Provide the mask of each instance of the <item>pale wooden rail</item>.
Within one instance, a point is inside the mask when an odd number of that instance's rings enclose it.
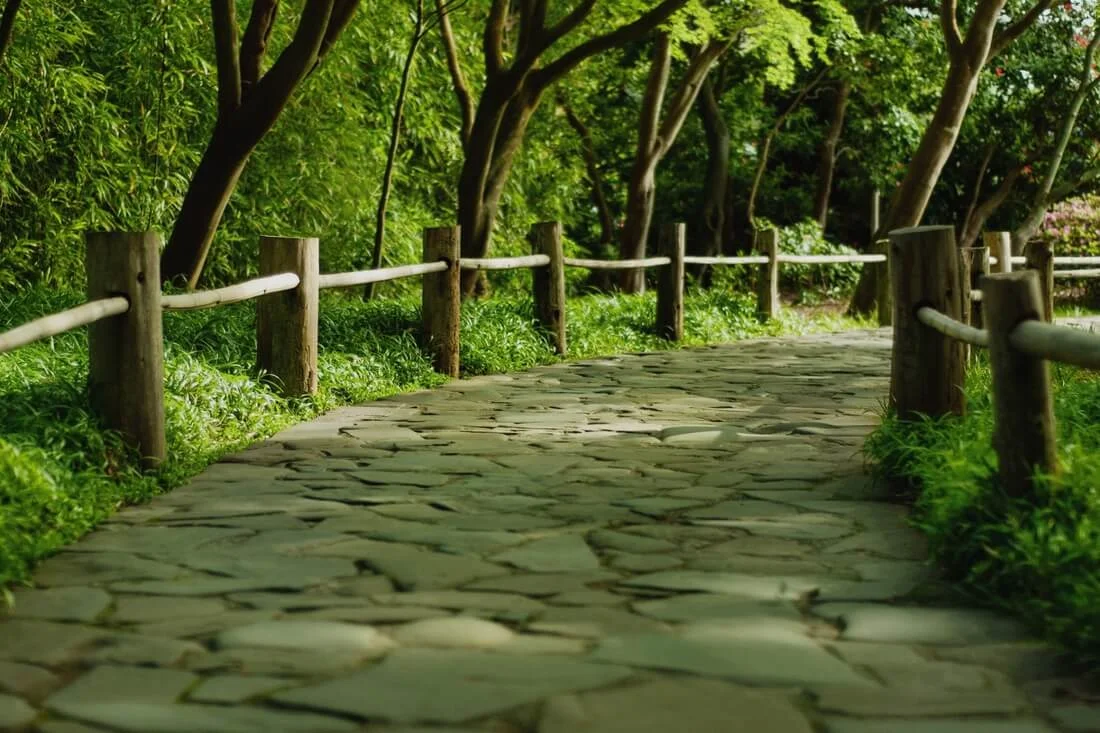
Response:
[[[779,263],[796,264],[857,264],[886,263],[887,256],[879,254],[857,255],[793,255],[779,254],[776,259]]]
[[[534,255],[500,258],[461,258],[459,262],[461,270],[504,270],[525,269],[543,267],[550,264],[550,256],[543,254],[532,254]]]
[[[448,265],[444,262],[428,262],[370,270],[328,274],[322,274],[319,278],[319,289],[328,289],[352,287],[373,283],[391,281],[426,274],[447,271]]]
[[[988,332],[962,323],[951,318],[930,307],[922,307],[917,310],[917,317],[920,322],[944,335],[974,346],[989,347],[989,337]]]
[[[1100,269],[1079,269],[1077,270],[1053,270],[1053,277],[1057,279],[1087,279],[1100,277]]]
[[[113,297],[89,302],[61,312],[42,317],[0,334],[0,353],[8,352],[37,341],[55,336],[101,320],[125,313],[130,307],[128,298],[122,297]]]
[[[714,266],[733,265],[747,265],[768,264],[769,260],[767,256],[752,255],[747,256],[685,256],[684,259],[685,264],[696,265],[710,265]]]
[[[160,304],[164,310],[173,311],[195,310],[236,303],[257,298],[263,295],[291,290],[300,284],[300,277],[293,273],[283,273],[247,281],[217,289],[172,295],[162,295]]]
[[[620,270],[667,266],[672,262],[669,257],[655,257],[625,260],[606,260],[565,257],[564,264],[569,267],[582,268],[594,270]]]

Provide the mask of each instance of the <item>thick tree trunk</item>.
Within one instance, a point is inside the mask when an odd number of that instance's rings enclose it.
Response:
[[[651,224],[655,194],[655,166],[641,165],[636,161],[627,192],[627,203],[619,257],[623,259],[644,258],[646,250],[646,240]],[[620,278],[620,288],[626,293],[643,293],[645,285],[645,269],[624,270]]]
[[[5,55],[11,45],[14,33],[14,27],[15,19],[21,4],[22,0],[7,0],[0,15],[0,62],[2,62]]]
[[[702,233],[689,239],[692,255],[713,256],[722,253],[725,228],[726,192],[729,176],[730,135],[728,127],[723,119],[713,85],[708,79],[703,85],[699,98],[699,107],[708,149],[707,170],[704,182],[704,199],[702,209]]]
[[[234,145],[226,132],[215,132],[213,137],[192,177],[170,238],[162,254],[161,267],[161,280],[194,288],[202,271],[225,209],[255,145]]]
[[[832,192],[838,145],[842,134],[852,87],[849,81],[841,81],[835,92],[829,124],[819,151],[819,161],[813,207],[813,215],[823,232],[828,223],[829,202]]]

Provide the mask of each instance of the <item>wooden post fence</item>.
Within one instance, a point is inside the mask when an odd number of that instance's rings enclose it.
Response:
[[[432,356],[434,367],[437,372],[452,377],[459,376],[460,326],[460,227],[427,228],[424,233],[423,246],[423,262],[442,261],[448,263],[448,270],[425,274],[422,281],[422,342]]]
[[[889,272],[889,240],[878,240],[872,245],[871,254],[881,254],[887,257],[887,262],[870,264],[865,266],[875,268],[874,276],[876,289],[877,317],[879,326],[888,326],[893,324],[893,302]]]
[[[1053,303],[1054,281],[1053,252],[1050,244],[1042,240],[1030,240],[1025,247],[1024,254],[1026,261],[1025,267],[1036,272],[1038,277],[1043,308],[1041,312],[1043,320],[1049,323],[1053,323]]]
[[[683,338],[684,320],[684,285],[686,237],[686,226],[682,223],[672,223],[664,226],[660,232],[659,255],[670,257],[670,264],[659,271],[656,313],[656,324],[658,336],[670,341],[678,341]]]
[[[994,271],[1000,273],[1012,272],[1011,232],[983,232],[983,242],[988,248],[991,256],[997,258],[997,263]]]
[[[138,450],[145,468],[154,468],[166,458],[163,349],[159,256],[162,239],[158,233],[87,233],[86,238],[86,265],[89,301],[123,295],[131,304],[125,313],[89,325],[89,395],[92,406],[101,417],[106,428],[119,431],[127,443]]]
[[[993,441],[997,452],[1001,487],[1012,497],[1025,496],[1033,490],[1033,477],[1036,470],[1053,473],[1058,471],[1055,438],[1055,428],[1047,361],[1012,348],[1009,335],[1021,322],[1041,318],[1043,306],[1038,272],[1024,270],[1019,272],[993,275],[982,279],[982,287],[989,342],[995,427]]]
[[[914,420],[921,414],[935,417],[947,414],[963,414],[965,410],[963,387],[965,368],[963,344],[923,325],[916,316],[919,308],[929,306],[956,320],[962,316],[954,227],[948,226],[927,226],[890,231],[890,251],[889,258],[894,305],[894,333],[890,401],[901,420]]]
[[[567,352],[566,329],[566,301],[564,259],[562,246],[560,222],[544,222],[534,224],[527,235],[531,245],[532,254],[545,254],[551,259],[548,266],[533,268],[533,295],[536,319],[549,336],[556,354],[564,356]]]
[[[969,277],[967,298],[969,298],[969,291],[981,290],[980,282],[983,277],[990,274],[990,266],[989,249],[985,246],[960,248],[959,253],[960,261],[960,277]],[[981,300],[971,300],[969,304],[969,320],[962,321],[976,328],[982,328],[983,320],[983,304]],[[966,315],[966,308],[964,303],[964,315]]]
[[[299,276],[299,285],[294,289],[262,296],[257,302],[257,367],[277,380],[283,395],[294,397],[315,394],[318,384],[318,331],[319,239],[312,238],[271,237],[261,237],[259,271],[261,276],[290,272]]]
[[[766,321],[772,319],[778,314],[780,306],[779,302],[778,283],[779,267],[777,259],[778,255],[778,232],[773,229],[757,231],[755,245],[758,252],[768,258],[768,262],[762,267],[757,288],[757,310],[762,319]]]

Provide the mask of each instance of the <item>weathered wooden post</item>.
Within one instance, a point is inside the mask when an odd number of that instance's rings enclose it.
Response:
[[[565,355],[567,351],[566,330],[566,302],[564,261],[561,237],[561,222],[544,222],[534,224],[529,231],[528,237],[533,254],[546,254],[550,259],[548,266],[533,268],[533,295],[536,318],[549,336],[557,355]]]
[[[969,277],[969,291],[966,296],[970,301],[969,319],[967,323],[976,328],[983,328],[982,307],[982,300],[973,300],[970,294],[974,291],[981,292],[980,280],[990,273],[990,265],[989,250],[987,246],[960,248],[959,252],[960,260],[960,278],[965,274]]]
[[[894,333],[890,393],[890,402],[901,420],[914,420],[921,414],[935,417],[948,414],[963,414],[965,410],[963,386],[965,374],[965,357],[962,343],[943,335],[918,321],[917,312],[921,307],[930,307],[957,321],[962,313],[954,229],[949,226],[926,226],[890,231],[890,267],[894,298]]]
[[[994,269],[995,272],[1003,273],[1012,272],[1011,232],[983,232],[983,243],[989,250],[991,256],[997,259],[997,263]]]
[[[870,236],[872,239],[878,235],[880,226],[881,212],[881,191],[877,187],[872,190],[870,209],[870,215],[869,220]]]
[[[1048,368],[1046,360],[1017,351],[1010,343],[1010,334],[1022,321],[1040,319],[1043,307],[1038,274],[1030,269],[1013,273],[992,275],[981,280],[989,334],[994,416],[994,445],[998,455],[999,475],[1002,487],[1010,496],[1025,497],[1033,490],[1033,478],[1036,470],[1052,473],[1058,470],[1053,411]]]
[[[877,314],[879,326],[888,326],[892,324],[893,318],[893,302],[889,272],[889,240],[878,240],[872,245],[871,253],[885,255],[888,261],[867,265],[875,268],[875,275]]]
[[[257,300],[257,369],[273,376],[285,396],[296,397],[315,393],[318,385],[319,243],[318,238],[300,238],[263,236],[260,241],[259,274],[264,276],[290,272],[299,276],[299,285],[294,289],[265,295]]]
[[[659,243],[659,255],[670,257],[670,264],[659,270],[656,315],[657,332],[660,337],[670,341],[678,341],[683,338],[684,318],[684,284],[686,236],[686,225],[682,223],[670,223],[661,228]]]
[[[773,319],[778,313],[780,308],[778,286],[779,277],[778,248],[778,230],[770,229],[756,232],[755,248],[758,253],[767,257],[769,261],[762,267],[757,289],[757,312],[765,321]]]
[[[126,313],[99,321],[89,326],[89,370],[88,385],[91,404],[106,428],[120,432],[127,444],[138,450],[145,468],[154,468],[166,459],[164,392],[163,341],[159,259],[162,237],[157,233],[89,232],[86,236],[87,293],[90,301],[123,295],[131,305]]]
[[[1053,322],[1054,265],[1052,248],[1049,242],[1039,239],[1028,241],[1023,252],[1026,260],[1025,268],[1033,270],[1038,274],[1041,297],[1043,308],[1041,312],[1044,322]]]
[[[431,354],[435,371],[453,377],[459,376],[460,320],[460,228],[456,226],[425,229],[423,243],[423,262],[445,262],[449,267],[444,271],[425,274],[422,281],[422,342]]]

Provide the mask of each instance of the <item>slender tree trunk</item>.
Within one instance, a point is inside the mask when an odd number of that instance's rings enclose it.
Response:
[[[1,63],[12,43],[14,32],[14,25],[17,14],[21,4],[22,0],[7,0],[0,15],[0,61]]]
[[[688,241],[691,254],[705,256],[721,255],[725,231],[726,193],[729,174],[730,137],[728,127],[723,119],[714,86],[708,78],[704,83],[700,93],[698,103],[707,146],[707,170],[705,174],[700,231]],[[701,266],[692,268],[692,272],[709,286],[711,268]]]
[[[623,259],[644,258],[646,238],[651,224],[655,194],[655,166],[636,165],[631,177],[627,192],[627,201],[620,254]],[[624,270],[620,279],[620,288],[626,293],[643,293],[645,284],[645,269]]]
[[[832,192],[838,145],[842,134],[852,87],[850,81],[841,81],[835,92],[831,109],[829,125],[819,151],[819,165],[813,205],[813,215],[823,232],[827,226],[830,200]]]
[[[371,269],[378,269],[382,264],[387,209],[403,120],[403,113],[410,79],[418,47],[424,35],[424,0],[418,0],[417,4],[414,29],[404,63],[392,119],[390,139],[380,195],[376,215],[376,223],[371,260]],[[376,283],[370,283],[365,286],[363,299],[370,300],[374,293]]]
[[[598,218],[600,233],[595,253],[601,257],[608,256],[615,236],[614,229],[614,220],[604,190],[603,177],[598,164],[598,158],[590,131],[570,106],[562,101],[562,108],[570,125],[577,134],[581,144],[581,150],[590,187],[590,196]]]
[[[1011,193],[1023,169],[1018,167],[1009,172],[988,198],[972,208],[965,222],[959,241],[959,247],[973,247],[981,234],[987,221],[1005,201]]]

